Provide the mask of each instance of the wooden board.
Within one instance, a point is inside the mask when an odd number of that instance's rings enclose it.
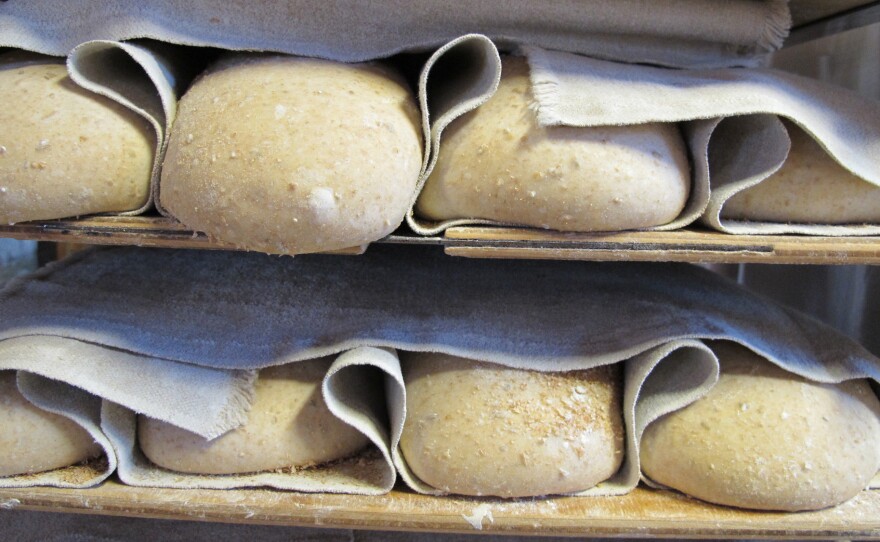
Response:
[[[880,237],[832,237],[733,235],[703,230],[689,229],[670,232],[633,232],[590,234],[566,233],[518,228],[460,227],[446,230],[446,252],[451,255],[478,258],[505,258],[610,261],[674,261],[708,263],[840,264],[880,264]]]
[[[0,508],[38,510],[222,522],[390,530],[584,536],[624,536],[775,538],[880,538],[880,491],[864,492],[854,500],[832,509],[816,512],[786,514],[753,512],[713,506],[674,493],[639,488],[628,496],[596,498],[562,498],[512,501],[481,499],[428,497],[397,489],[388,495],[371,497],[325,494],[303,494],[266,490],[180,490],[131,488],[109,480],[100,487],[84,490],[50,488],[0,489]]]
[[[395,234],[378,241],[383,243],[443,245],[449,255],[479,258],[593,260],[598,261],[678,261],[708,263],[848,264],[880,264],[880,237],[831,237],[732,235],[699,229],[690,229],[668,232],[632,232],[589,234],[565,233],[523,228],[473,227],[450,228],[443,237],[421,237],[414,234]],[[172,219],[160,217],[91,217],[93,218],[23,223],[12,226],[0,226],[0,237],[69,243],[142,246],[171,248],[232,249],[236,247],[213,240],[202,234],[191,231]],[[338,254],[362,254],[366,246],[331,252]]]
[[[163,248],[179,248],[237,250],[235,246],[210,239],[205,235],[188,229],[175,220],[163,217],[140,216],[132,217],[109,216],[74,219],[29,222],[0,226],[0,237],[67,243],[105,245],[130,245]],[[334,254],[362,254],[366,246],[329,251]]]

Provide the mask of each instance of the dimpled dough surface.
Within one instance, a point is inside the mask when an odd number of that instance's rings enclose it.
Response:
[[[9,224],[23,221],[59,218],[96,213],[131,211],[141,208],[148,200],[155,141],[155,136],[147,122],[136,114],[113,101],[78,87],[69,77],[63,61],[15,53],[0,57],[0,196],[0,222]]]
[[[161,200],[168,211],[187,226],[239,247],[271,253],[292,254],[359,246],[390,234],[402,221],[413,196],[422,161],[419,114],[410,90],[393,71],[374,64],[350,65],[322,60],[279,56],[239,55],[225,57],[198,80],[181,100],[178,119],[172,131],[161,180]]]
[[[720,381],[706,396],[685,408],[662,417],[647,427],[640,445],[643,472],[652,480],[706,501],[744,508],[790,511],[820,509],[846,501],[865,488],[880,466],[880,404],[867,381],[851,381],[837,385],[814,383],[782,370],[742,347],[731,343],[717,343],[712,346],[721,361]]]
[[[321,393],[321,382],[331,363],[329,357],[262,369],[255,385],[255,399],[245,424],[213,440],[209,441],[198,435],[163,422],[142,416],[138,417],[138,436],[141,449],[154,464],[174,471],[198,474],[238,474],[316,465],[351,456],[368,444],[368,438],[334,416],[326,406]]]
[[[619,469],[624,453],[620,374],[616,366],[562,373],[545,373],[515,369],[438,354],[408,354],[404,361],[404,376],[407,388],[407,416],[400,444],[404,458],[414,474],[426,484],[451,493],[480,496],[522,497],[575,492],[587,489],[609,478]]]
[[[99,455],[101,450],[86,430],[67,418],[38,408],[25,399],[20,393],[16,385],[16,377],[14,371],[1,371],[0,376],[0,447],[0,477],[43,472],[76,464]]]
[[[682,137],[676,124],[650,124],[622,127],[540,127],[535,116],[526,60],[507,56],[503,61],[502,78],[498,91],[487,103],[452,123],[443,136],[438,161],[417,202],[417,214],[431,220],[474,218],[567,231],[606,231],[644,228],[666,224],[678,217],[686,203],[690,188],[689,164]]]
[[[723,206],[722,218],[757,221],[830,224],[880,223],[880,188],[857,177],[840,166],[812,137],[789,121],[784,121],[790,135],[792,144],[790,152],[783,166],[775,173],[762,182],[732,196]]]

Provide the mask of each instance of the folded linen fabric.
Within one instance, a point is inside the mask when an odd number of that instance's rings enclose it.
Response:
[[[220,370],[132,353],[123,349],[107,348],[99,344],[69,338],[61,334],[22,335],[0,342],[0,368],[24,372],[67,383],[95,396],[123,404],[140,412],[187,429],[208,438],[214,437],[242,423],[251,402],[253,371]]]
[[[695,221],[699,215],[705,224],[725,232],[750,234],[789,233],[825,235],[871,235],[880,233],[879,224],[823,224],[820,216],[815,223],[776,223],[765,220],[734,220],[724,216],[723,207],[730,198],[768,179],[783,166],[789,156],[791,139],[780,118],[788,119],[817,142],[839,166],[871,189],[880,185],[880,104],[830,84],[774,70],[672,70],[615,63],[529,47],[524,50],[529,60],[539,122],[548,126],[598,126],[639,124],[649,122],[686,122],[695,174],[690,203],[678,220],[659,229],[674,229]]]
[[[4,461],[43,465],[35,471],[0,476],[0,487],[18,487],[51,486],[71,488],[84,488],[97,485],[111,475],[116,467],[116,457],[111,444],[100,428],[101,399],[69,384],[20,371],[11,375],[21,397],[30,407],[25,408],[32,411],[26,416],[21,407],[16,409],[18,415],[8,412],[12,416],[4,419],[4,435],[14,436],[14,441],[3,439],[3,445],[13,447],[4,451]],[[75,457],[82,460],[69,464],[70,459]],[[25,423],[20,427],[9,427],[16,423]],[[54,461],[54,468],[47,463]],[[27,450],[26,446],[38,446]],[[91,446],[82,448],[90,442]]]
[[[0,124],[16,138],[5,138],[3,149],[7,163],[2,174],[5,179],[1,215],[8,222],[105,213],[136,216],[151,208],[158,195],[158,178],[166,143],[166,134],[176,115],[177,96],[194,75],[192,58],[200,58],[198,51],[189,51],[190,60],[177,58],[175,48],[164,43],[95,41],[80,44],[69,53],[66,71],[61,60],[13,51],[3,57],[8,60],[0,86],[12,94],[4,101],[10,108],[0,116]],[[17,171],[23,159],[30,165],[24,172]],[[32,87],[26,92],[19,85],[24,82]],[[29,115],[38,115],[40,120],[35,124]],[[46,72],[47,80],[35,70]],[[35,72],[30,76],[22,70]]]
[[[577,127],[539,125],[535,115],[527,62],[523,57],[503,56],[498,90],[485,104],[456,120],[446,131],[437,153],[437,161],[416,201],[415,211],[420,223],[428,219],[442,223],[480,219],[498,223],[579,232],[643,229],[664,225],[678,219],[688,199],[691,179],[685,142],[678,125],[671,123],[652,123],[629,126]]]
[[[392,462],[384,389],[384,379],[401,379],[397,356],[393,350],[366,347],[352,350],[337,356],[322,380],[321,393],[326,405],[339,422],[350,427],[372,445],[352,455],[332,462],[302,468],[290,467],[254,472],[206,473],[184,472],[164,468],[150,461],[138,440],[140,422],[135,411],[110,401],[103,401],[101,426],[111,442],[118,457],[118,474],[122,482],[133,486],[222,489],[248,487],[268,487],[285,490],[372,495],[384,494],[391,490],[396,480],[395,468]],[[259,457],[265,436],[246,433],[239,436],[240,444]],[[172,457],[177,450],[173,446],[165,452],[165,457]],[[317,429],[323,433],[330,430],[326,424]],[[299,438],[308,439],[310,434],[302,434]],[[276,431],[296,429],[277,427]],[[322,435],[325,440],[331,436]]]
[[[739,343],[786,370],[818,382],[838,382],[858,378],[880,379],[880,361],[855,343],[814,320],[747,291],[721,277],[690,265],[551,262],[521,262],[516,266],[489,260],[454,260],[431,248],[376,246],[358,259],[316,255],[289,260],[257,254],[115,248],[96,250],[55,267],[37,279],[24,280],[0,301],[0,345],[23,335],[42,339],[59,335],[107,350],[224,369],[252,369],[335,354],[363,346],[437,352],[512,367],[548,371],[584,369],[625,361],[624,415],[628,456],[616,476],[586,494],[607,494],[628,492],[639,480],[638,439],[649,422],[704,395],[719,377],[716,357],[700,339],[727,339]],[[405,417],[406,395],[398,364],[385,353],[376,365],[385,374],[388,420],[388,448],[404,480],[419,491],[437,491],[418,482],[399,455],[398,444]],[[327,380],[324,390],[360,386],[358,377]],[[328,406],[343,404],[348,396],[340,391],[336,402],[325,392]],[[120,424],[133,436],[132,424]]]
[[[619,0],[611,4],[598,0],[555,0],[551,2],[474,2],[455,0],[441,5],[431,1],[384,0],[380,2],[299,0],[254,3],[240,0],[225,2],[167,0],[146,4],[132,0],[99,5],[83,0],[61,4],[45,0],[0,4],[0,46],[10,46],[63,56],[72,48],[86,41],[151,38],[172,43],[238,50],[259,50],[353,62],[375,59],[410,50],[431,50],[462,34],[481,32],[506,44],[529,44],[623,61],[676,66],[711,67],[755,64],[760,56],[779,48],[792,22],[786,0],[656,0],[648,4],[640,0]]]
[[[136,213],[149,206],[150,178],[156,152],[155,136],[147,122],[134,112],[114,101],[80,88],[71,79],[62,59],[18,51],[0,55],[0,131],[3,135],[0,144],[0,221],[5,224],[34,220],[44,220],[99,213]]]
[[[880,469],[880,401],[867,380],[854,380],[836,384],[816,383],[784,371],[741,346],[728,342],[713,342],[709,345],[718,358],[721,370],[718,382],[706,395],[684,409],[666,414],[648,427],[641,440],[639,453],[645,482],[653,486],[662,484],[707,501],[746,508],[795,511],[825,508],[849,500],[865,488]]]
[[[156,147],[150,179],[150,197],[144,206],[128,214],[140,214],[154,206],[165,215],[159,199],[159,178],[168,140],[168,133],[176,118],[178,98],[195,75],[200,62],[192,60],[200,56],[198,50],[191,50],[184,55],[179,49],[161,42],[135,41],[126,43],[104,40],[77,43],[67,54],[67,65],[72,79],[82,87],[116,101],[145,119],[155,132]]]

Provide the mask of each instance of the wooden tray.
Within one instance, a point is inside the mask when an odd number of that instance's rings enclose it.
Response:
[[[509,501],[480,499],[427,497],[398,489],[385,496],[370,497],[326,494],[303,494],[266,490],[181,490],[132,488],[111,480],[96,488],[85,490],[73,490],[50,488],[0,489],[0,509],[21,509],[238,523],[267,524],[365,529],[532,535],[702,537],[827,539],[880,538],[880,491],[866,491],[851,501],[833,509],[804,513],[760,513],[713,506],[670,492],[656,491],[640,487],[627,496],[598,498],[563,498]]]
[[[411,234],[394,234],[377,242],[384,243],[441,245],[449,255],[477,258],[553,259],[608,261],[677,261],[707,263],[847,264],[880,264],[880,237],[830,237],[731,235],[694,228],[670,232],[633,232],[590,234],[564,233],[521,228],[457,227],[449,229],[443,237],[422,237]],[[129,245],[171,248],[236,249],[232,246],[212,240],[203,234],[191,231],[172,219],[160,217],[91,217],[93,218],[23,223],[12,226],[0,226],[0,237],[84,244]],[[339,254],[361,254],[367,247],[355,247],[331,252]]]

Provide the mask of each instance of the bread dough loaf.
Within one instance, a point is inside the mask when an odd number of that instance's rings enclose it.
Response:
[[[763,181],[732,196],[724,205],[721,212],[722,218],[753,221],[828,224],[839,224],[880,223],[880,187],[863,180],[843,168],[806,132],[789,121],[784,121],[791,139],[791,149],[785,162],[777,172]]]
[[[161,421],[142,416],[138,417],[138,438],[141,449],[147,458],[157,465],[174,471],[197,474],[238,474],[316,465],[351,456],[368,444],[367,437],[334,416],[325,404],[321,391],[321,382],[331,363],[330,357],[262,369],[255,384],[255,399],[245,424],[213,440],[208,440],[196,434]]]
[[[847,500],[866,487],[880,465],[880,403],[867,382],[859,380],[836,385],[815,383],[786,372],[739,345],[719,342],[711,345],[721,361],[721,376],[716,386],[703,398],[683,409],[664,416],[647,427],[640,444],[642,470],[651,480],[707,501],[744,508],[791,511],[826,508]]]
[[[323,60],[291,57],[237,54],[221,60],[192,86],[180,102],[178,119],[173,127],[161,179],[161,202],[172,215],[191,228],[240,247],[269,253],[290,254],[322,251],[362,245],[388,235],[401,223],[412,200],[422,163],[420,117],[410,90],[399,76],[378,64],[352,65]]]
[[[517,56],[502,59],[502,78],[497,93],[484,105],[453,122],[443,134],[437,163],[419,197],[416,210],[421,217],[433,220],[476,218],[567,231],[606,231],[645,228],[666,224],[678,217],[687,202],[690,189],[689,163],[683,139],[676,124],[651,124],[615,127],[543,127],[538,124],[534,110],[526,60]]]
[[[10,224],[22,221],[52,219],[96,213],[134,211],[145,205],[149,197],[155,142],[155,135],[146,120],[114,101],[81,88],[70,79],[62,59],[14,53],[0,56],[0,196],[0,222]]]
[[[424,483],[450,493],[479,496],[522,497],[575,492],[588,489],[609,478],[619,469],[624,451],[620,374],[616,366],[561,373],[546,373],[514,369],[434,353],[406,354],[403,366],[407,395],[407,415],[400,445],[403,456],[413,473]]]
[[[103,451],[86,430],[68,418],[36,407],[21,395],[16,384],[15,371],[0,371],[0,456],[0,476],[8,476],[37,473],[70,466],[98,456]]]

